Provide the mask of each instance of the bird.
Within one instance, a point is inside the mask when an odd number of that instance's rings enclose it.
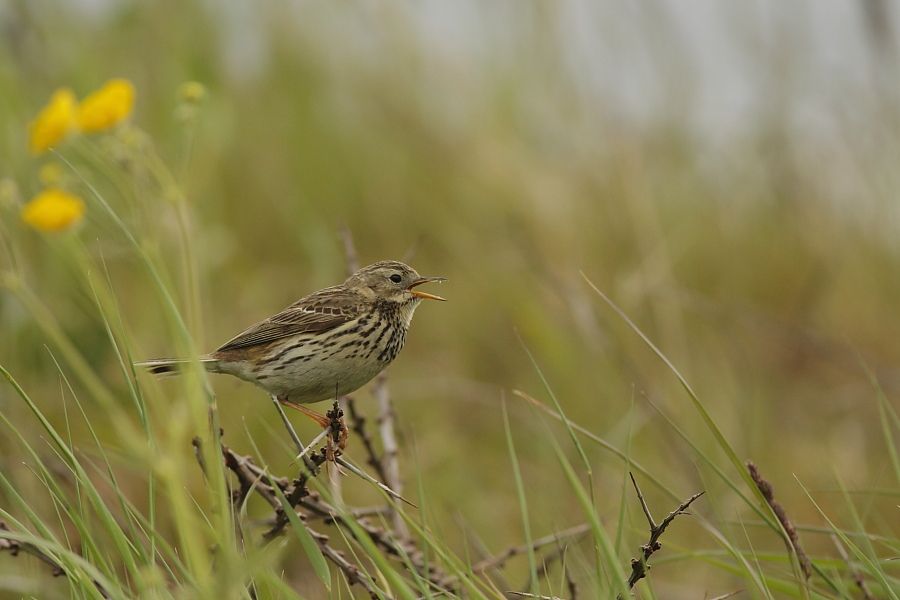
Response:
[[[340,284],[322,289],[301,298],[276,314],[251,326],[213,351],[198,358],[200,364],[209,372],[232,375],[260,387],[282,404],[302,412],[326,429],[331,423],[331,419],[302,405],[340,397],[358,390],[392,363],[403,347],[415,311],[423,300],[446,301],[442,297],[417,289],[420,285],[446,281],[445,277],[422,277],[411,267],[396,260],[383,260],[359,269]],[[183,359],[161,358],[135,363],[155,374],[175,374],[193,361]]]

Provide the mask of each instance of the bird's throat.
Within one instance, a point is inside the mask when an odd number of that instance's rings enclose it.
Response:
[[[412,300],[401,305],[399,309],[399,314],[401,322],[406,329],[408,329],[416,309],[422,300],[419,298],[413,298]]]

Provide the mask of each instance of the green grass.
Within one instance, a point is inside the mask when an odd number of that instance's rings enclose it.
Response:
[[[562,48],[569,48],[562,8],[482,15],[499,37],[456,15],[473,45],[465,51],[431,28],[424,8],[406,4],[362,15],[343,7],[266,5],[238,18],[250,36],[235,55],[230,17],[201,3],[138,3],[91,18],[72,3],[15,3],[0,11],[0,24],[22,35],[0,36],[0,517],[13,539],[50,557],[66,578],[32,555],[0,550],[0,597],[149,598],[364,597],[305,528],[323,533],[385,598],[442,597],[415,564],[431,564],[470,598],[502,598],[510,589],[569,598],[569,576],[583,599],[620,594],[649,531],[627,474],[633,471],[657,520],[698,490],[707,492],[668,529],[634,593],[641,598],[699,598],[743,590],[738,598],[859,598],[858,575],[878,599],[900,595],[900,479],[898,397],[900,266],[895,240],[899,122],[890,92],[873,88],[871,104],[849,93],[819,100],[840,144],[791,127],[796,90],[774,77],[759,93],[786,103],[763,106],[745,131],[710,143],[668,101],[649,122],[622,121],[608,99],[575,82]],[[291,443],[266,395],[246,383],[207,376],[196,363],[182,378],[155,379],[133,369],[133,361],[164,355],[195,356],[308,292],[337,282],[345,271],[340,229],[352,230],[361,261],[404,258],[423,273],[448,276],[445,304],[423,306],[388,380],[397,420],[406,495],[418,506],[398,508],[415,544],[391,554],[348,511],[385,502],[384,494],[355,476],[342,477],[343,527],[294,518],[278,541],[259,543],[272,509],[256,494],[234,507],[218,447],[221,440],[274,476],[297,477]],[[130,123],[112,132],[72,140],[40,158],[27,154],[27,124],[55,87],[69,85],[81,96],[114,75],[132,79],[139,94]],[[51,236],[31,231],[19,220],[18,207],[41,189],[41,166],[59,164],[62,185],[87,202],[86,220],[74,231]],[[798,530],[816,572],[807,583],[785,544],[785,532],[745,472],[746,460],[756,462]],[[588,535],[514,555],[502,569],[476,574],[478,561],[583,523]],[[677,52],[648,51],[673,97],[692,81],[690,63]],[[676,25],[647,16],[641,39],[670,40]],[[378,446],[376,404],[365,388],[355,396]],[[203,82],[208,96],[198,104],[180,97],[178,87],[189,79]],[[762,73],[793,68],[783,55],[752,57]],[[312,487],[328,503],[341,504],[321,478]],[[349,458],[364,466],[361,440],[350,438]],[[197,435],[206,469],[202,474],[191,443]],[[390,516],[378,515],[367,522],[388,529]],[[240,72],[233,61],[263,57]],[[297,421],[303,440],[317,432]],[[837,105],[852,107],[852,124]]]

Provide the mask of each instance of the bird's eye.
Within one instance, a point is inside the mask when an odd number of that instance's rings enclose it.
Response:
[[[402,279],[402,275],[394,273],[388,278],[393,282],[397,284],[401,283]]]

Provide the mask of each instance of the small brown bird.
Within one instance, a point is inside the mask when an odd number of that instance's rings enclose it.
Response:
[[[392,362],[403,347],[414,312],[423,299],[440,300],[444,298],[415,289],[424,283],[445,281],[444,277],[422,277],[414,269],[399,261],[381,261],[360,269],[341,284],[323,289],[302,298],[275,315],[247,329],[211,353],[200,357],[199,361],[209,372],[229,374],[258,385],[282,403],[308,415],[324,427],[329,424],[328,418],[300,405],[330,399],[355,391],[372,379]],[[189,361],[177,359],[156,359],[137,364],[157,374],[176,372]]]

